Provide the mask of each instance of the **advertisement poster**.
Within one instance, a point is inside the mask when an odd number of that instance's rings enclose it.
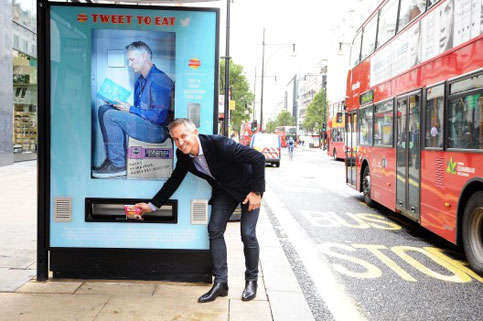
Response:
[[[92,102],[93,111],[92,134],[93,139],[92,150],[92,178],[160,179],[169,177],[172,171],[173,161],[173,143],[169,136],[167,126],[174,116],[174,100],[176,33],[163,31],[114,30],[110,29],[92,29],[91,74],[93,83]]]
[[[48,75],[50,82],[49,108],[50,118],[50,247],[63,247],[140,248],[147,249],[205,249],[209,247],[206,225],[194,225],[190,223],[191,200],[209,200],[212,188],[203,180],[188,174],[171,199],[177,202],[177,223],[149,223],[132,220],[93,222],[87,220],[87,199],[136,199],[149,200],[158,192],[172,172],[176,161],[175,148],[166,128],[171,119],[181,117],[193,119],[201,133],[213,134],[216,127],[218,46],[219,10],[209,8],[121,6],[107,5],[79,5],[68,3],[49,3],[48,41],[47,45]],[[55,198],[69,198],[71,202],[71,222],[55,221]]]
[[[375,53],[371,60],[371,87],[407,70],[420,63],[428,60],[471,39],[480,35],[483,31],[483,0],[446,0],[439,5],[421,19],[405,30],[381,50]]]

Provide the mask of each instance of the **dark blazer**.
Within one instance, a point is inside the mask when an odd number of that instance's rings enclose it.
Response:
[[[214,179],[196,169],[192,157],[183,153],[178,149],[176,150],[177,162],[174,170],[169,178],[150,202],[158,208],[169,199],[179,186],[188,172],[207,180],[213,189],[210,204],[219,192],[225,191],[238,201],[243,201],[250,192],[258,192],[263,193],[265,190],[265,158],[263,154],[251,148],[241,145],[226,137],[218,135],[207,135],[199,134],[199,138],[204,155],[211,173]]]

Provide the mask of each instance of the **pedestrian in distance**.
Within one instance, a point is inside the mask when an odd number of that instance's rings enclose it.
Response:
[[[212,208],[208,229],[210,248],[212,257],[214,281],[212,288],[206,293],[199,297],[198,302],[202,303],[213,301],[219,296],[228,296],[228,284],[227,251],[224,236],[225,229],[230,216],[241,202],[242,211],[241,222],[241,237],[244,245],[245,265],[245,286],[241,297],[244,302],[256,298],[258,273],[259,247],[256,235],[256,226],[260,210],[262,194],[265,189],[265,158],[263,154],[255,150],[237,143],[225,136],[199,134],[194,123],[187,119],[179,118],[168,124],[169,132],[177,147],[176,153],[177,161],[175,168],[170,177],[149,203],[139,203],[135,205],[145,213],[153,211],[162,206],[171,196],[179,186],[188,172],[207,180],[212,187],[212,196],[209,202]]]
[[[291,137],[290,137],[287,143],[288,146],[289,156],[291,160],[293,158],[293,154],[295,145],[295,142],[293,138]]]

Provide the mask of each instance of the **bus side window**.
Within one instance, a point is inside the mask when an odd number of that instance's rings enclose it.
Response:
[[[389,101],[375,105],[374,138],[374,146],[391,146],[392,148],[393,142],[393,100],[389,100]]]
[[[430,147],[443,148],[443,121],[444,99],[444,84],[442,84],[437,86],[427,89],[426,93],[426,97],[425,130],[425,147]]]
[[[350,55],[351,62],[351,66],[354,67],[360,62],[361,39],[361,33],[358,33],[354,39],[351,49],[351,57]]]
[[[425,11],[426,4],[426,0],[401,0],[400,7],[400,11],[398,23],[398,31],[401,30],[412,21],[421,13]]]
[[[483,100],[481,93],[475,93],[451,100],[449,104],[448,117],[449,127],[448,148],[474,149],[483,149],[483,130],[481,123],[483,120]]]
[[[390,0],[383,6],[380,13],[377,42],[377,48],[383,45],[395,34],[397,17],[398,4],[398,0]]]
[[[373,138],[373,105],[368,107],[362,108],[359,110],[360,114],[360,119],[359,117],[360,122],[359,139],[359,144],[362,145],[372,146]]]
[[[362,38],[362,42],[361,61],[363,60],[373,52],[374,52],[375,48],[376,37],[377,25],[378,15],[376,14],[369,22],[364,28],[363,36]]]
[[[483,74],[480,74],[462,79],[450,84],[449,89],[448,124],[448,148],[471,149],[483,149],[483,127],[481,123],[483,122],[483,103],[482,99],[483,79]]]

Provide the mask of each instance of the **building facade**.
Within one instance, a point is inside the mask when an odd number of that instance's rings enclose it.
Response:
[[[6,0],[0,2],[0,73],[2,80],[0,91],[0,166],[9,165],[16,161],[36,159],[37,155],[37,41],[36,18],[36,0]]]

